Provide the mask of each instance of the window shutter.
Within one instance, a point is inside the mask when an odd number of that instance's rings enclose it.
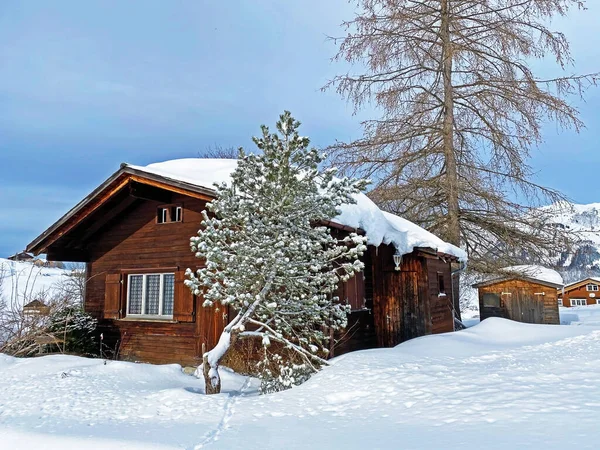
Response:
[[[107,274],[105,281],[105,292],[104,315],[104,319],[119,319],[121,310],[121,274]]]
[[[184,283],[186,278],[185,271],[177,271],[175,274],[175,294],[173,315],[173,319],[180,322],[194,322],[194,296],[189,288]]]

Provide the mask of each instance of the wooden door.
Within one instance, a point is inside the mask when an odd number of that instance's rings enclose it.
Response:
[[[539,298],[530,289],[519,289],[516,296],[514,294],[511,302],[511,319],[521,322],[534,324],[536,323],[540,324],[543,323],[543,300]]]
[[[425,320],[422,306],[419,302],[418,291],[417,272],[404,272],[400,272],[401,280],[401,300],[402,304],[400,333],[399,342],[402,342],[417,337],[425,335]]]

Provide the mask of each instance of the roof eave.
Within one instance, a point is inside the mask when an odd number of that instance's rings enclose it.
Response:
[[[476,288],[484,287],[492,285],[498,283],[506,281],[515,280],[519,280],[528,281],[537,284],[557,289],[561,289],[564,285],[527,277],[511,276],[506,277],[501,277],[490,280],[485,281],[478,283],[472,284],[471,287]]]
[[[38,255],[47,251],[47,245],[44,245],[44,241],[85,207],[96,198],[117,180],[124,175],[129,175],[136,176],[153,181],[175,186],[188,191],[204,195],[208,197],[214,198],[216,194],[215,190],[192,184],[131,167],[124,163],[119,166],[121,167],[64,215],[26,246],[26,251]]]

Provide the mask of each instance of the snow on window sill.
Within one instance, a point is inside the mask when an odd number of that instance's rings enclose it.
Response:
[[[448,296],[444,293],[440,293],[439,292],[438,297],[445,297]]]

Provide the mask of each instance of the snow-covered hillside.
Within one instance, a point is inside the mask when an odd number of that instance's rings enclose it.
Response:
[[[47,297],[51,297],[53,291],[61,281],[70,271],[63,269],[37,266],[30,262],[14,262],[0,257],[0,300],[4,300],[8,308],[19,307],[37,298],[42,293],[48,293]]]
[[[466,331],[418,338],[394,348],[351,353],[335,359],[332,365],[301,386],[285,392],[257,397],[256,384],[234,374],[224,374],[224,395],[202,396],[203,381],[181,373],[177,365],[158,366],[60,356],[20,359],[0,355],[0,433],[4,448],[91,449],[112,448],[315,449],[401,448],[405,450],[457,449],[597,449],[599,436],[597,418],[600,413],[600,384],[596,383],[600,367],[600,327],[567,327],[521,324],[500,319],[490,319]]]
[[[551,226],[558,227],[572,233],[579,242],[574,251],[564,251],[558,263],[565,282],[569,283],[588,276],[600,276],[600,203],[595,203],[584,205],[567,203],[562,203],[541,208],[547,215],[547,221]]]

